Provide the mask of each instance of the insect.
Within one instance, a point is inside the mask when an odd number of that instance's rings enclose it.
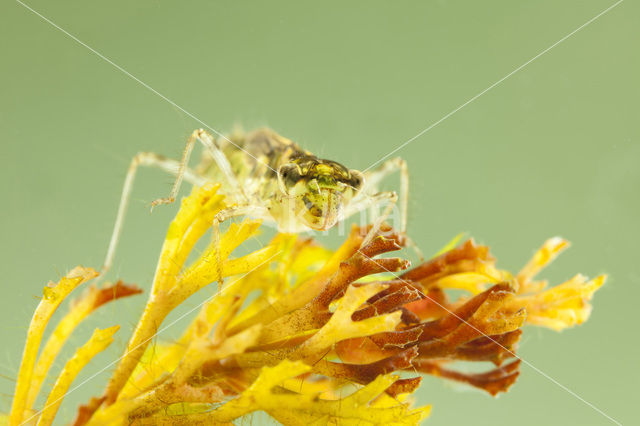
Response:
[[[201,185],[209,181],[222,183],[221,189],[232,206],[219,212],[213,221],[214,238],[219,238],[219,224],[225,220],[238,216],[249,216],[273,223],[277,226],[278,231],[296,233],[312,230],[328,230],[338,222],[367,209],[376,217],[381,205],[387,205],[383,213],[373,225],[378,227],[398,201],[398,195],[393,191],[379,192],[377,187],[383,179],[396,171],[400,171],[400,230],[405,233],[407,220],[406,214],[409,179],[406,162],[400,158],[388,160],[377,169],[364,173],[344,166],[334,161],[319,158],[290,140],[267,128],[262,128],[249,133],[238,131],[228,137],[217,140],[202,128],[194,131],[189,138],[180,161],[169,159],[154,153],[146,152],[138,153],[132,160],[125,180],[114,228],[101,275],[105,274],[111,267],[120,235],[136,172],[139,166],[157,167],[175,175],[176,179],[168,197],[153,201],[152,206],[171,203],[175,200],[183,180],[195,185]],[[193,169],[188,168],[189,157],[197,140],[205,147],[200,165]]]

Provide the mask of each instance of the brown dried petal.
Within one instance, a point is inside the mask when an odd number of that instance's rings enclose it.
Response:
[[[494,286],[484,292],[477,295],[455,310],[444,317],[440,319],[424,323],[422,325],[424,331],[421,337],[421,341],[428,341],[434,339],[439,339],[452,332],[459,326],[464,323],[469,321],[470,317],[494,294],[506,296],[514,293],[512,287],[507,283],[501,283]]]
[[[506,392],[509,388],[516,380],[519,374],[519,366],[521,361],[518,359],[502,367],[496,368],[484,373],[464,373],[443,368],[440,362],[434,361],[414,360],[413,365],[415,369],[420,372],[466,383],[477,388],[484,390],[494,396],[500,392]]]
[[[411,361],[418,355],[418,351],[416,347],[412,347],[393,356],[370,364],[355,364],[339,363],[328,361],[321,361],[314,366],[314,371],[320,374],[336,378],[347,379],[354,382],[362,384],[366,384],[372,381],[381,374],[387,374],[396,371],[412,367]]]
[[[365,319],[373,316],[382,314],[397,310],[403,305],[421,298],[420,294],[417,290],[404,287],[399,290],[383,297],[357,311],[353,314],[352,319],[356,321]]]
[[[104,304],[117,299],[133,295],[142,293],[144,290],[134,285],[125,284],[121,279],[116,284],[100,289],[94,303],[94,309],[98,308]]]
[[[516,343],[518,342],[522,333],[521,329],[499,335],[478,338],[458,348],[456,352],[455,358],[460,360],[477,361],[492,361],[495,365],[500,366],[504,360],[515,356],[514,352]]]
[[[423,331],[422,327],[418,326],[405,330],[377,334],[369,337],[371,340],[382,349],[391,349],[395,347],[405,347],[409,345],[417,343]]]
[[[386,393],[392,397],[396,397],[400,394],[408,393],[412,393],[419,387],[423,377],[411,377],[413,378],[400,379],[395,382],[388,388],[387,387]]]
[[[487,246],[476,245],[473,238],[455,248],[444,253],[420,265],[405,273],[400,278],[412,281],[430,281],[451,273],[461,272],[466,270],[464,261],[495,262],[495,259],[491,255]]]

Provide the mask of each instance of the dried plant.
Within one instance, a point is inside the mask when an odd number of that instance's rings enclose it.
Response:
[[[146,307],[103,394],[80,407],[74,424],[226,424],[261,409],[283,424],[416,424],[429,415],[430,406],[411,408],[411,396],[421,384],[420,372],[466,383],[494,395],[508,390],[518,377],[520,362],[515,353],[525,323],[560,330],[586,321],[590,312],[589,300],[606,279],[603,275],[590,280],[580,275],[552,288],[534,276],[569,244],[560,238],[549,239],[522,270],[514,275],[498,268],[488,249],[469,240],[457,246],[453,243],[434,258],[408,271],[409,261],[381,255],[403,248],[403,237],[386,227],[369,243],[361,246],[369,229],[355,228],[335,253],[296,235],[278,234],[267,247],[236,259],[230,256],[235,249],[259,230],[260,221],[247,220],[230,226],[221,239],[219,253],[212,243],[194,263],[184,265],[198,240],[206,233],[216,213],[227,206],[216,184],[193,188],[168,230]],[[20,369],[9,424],[51,424],[67,390],[83,365],[110,344],[118,326],[96,331],[86,344],[79,348],[60,373],[42,408],[33,406],[53,360],[76,326],[102,304],[140,292],[138,288],[121,283],[90,288],[72,305],[37,356],[45,328],[54,311],[72,290],[98,275],[93,269],[77,267],[55,284],[49,284],[31,322]],[[184,301],[204,287],[226,277],[225,285],[204,304],[177,342],[157,343],[154,339],[165,317]],[[487,372],[470,374],[456,369],[455,361],[474,361],[489,364]]]

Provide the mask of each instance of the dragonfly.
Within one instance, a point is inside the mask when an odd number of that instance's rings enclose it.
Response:
[[[209,182],[221,183],[220,190],[225,196],[229,206],[217,213],[212,224],[215,241],[219,241],[219,225],[232,217],[247,216],[274,224],[279,232],[294,233],[329,230],[337,223],[367,209],[375,221],[365,240],[365,244],[374,236],[394,207],[398,205],[401,232],[406,234],[409,175],[406,161],[399,157],[387,160],[374,170],[363,172],[348,168],[335,161],[320,158],[269,128],[262,128],[246,133],[238,129],[227,137],[217,139],[204,129],[195,129],[187,141],[180,161],[151,152],[139,152],[131,161],[124,183],[114,227],[101,273],[102,278],[112,266],[118,242],[120,238],[137,170],[141,166],[156,167],[176,176],[168,196],[154,200],[150,206],[174,203],[183,181],[200,186]],[[378,191],[380,183],[395,172],[400,173],[400,196],[394,191]],[[204,147],[201,162],[193,169],[187,167],[192,151],[197,141]],[[386,209],[378,216],[379,209],[384,204]]]

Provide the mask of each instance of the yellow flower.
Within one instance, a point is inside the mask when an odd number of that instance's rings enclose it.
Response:
[[[231,255],[235,249],[259,230],[260,222],[251,220],[229,226],[216,247],[212,242],[198,259],[186,265],[196,242],[207,232],[216,213],[227,206],[216,184],[195,189],[183,202],[167,233],[146,307],[104,392],[79,409],[76,424],[226,424],[260,409],[284,424],[417,424],[429,414],[429,407],[412,408],[410,396],[420,386],[420,372],[467,383],[495,395],[508,389],[519,375],[519,361],[514,353],[525,323],[561,329],[583,322],[590,313],[589,300],[604,281],[604,276],[590,281],[580,275],[560,285],[545,290],[546,284],[532,278],[567,245],[563,239],[551,239],[516,276],[497,268],[488,248],[469,241],[446,249],[438,256],[410,270],[408,260],[379,256],[403,248],[404,238],[384,226],[379,235],[363,246],[368,229],[355,228],[335,253],[296,235],[278,234],[265,248],[235,259]],[[69,386],[82,367],[109,344],[118,326],[99,331],[69,359],[42,408],[33,406],[49,367],[74,328],[103,302],[139,292],[137,288],[120,284],[99,289],[94,286],[69,310],[36,361],[45,326],[60,303],[76,287],[96,276],[92,269],[76,268],[58,283],[45,289],[45,296],[34,316],[29,331],[9,423],[15,426],[24,422],[51,423]],[[224,286],[202,306],[177,342],[159,345],[154,338],[167,315],[189,297],[209,284],[226,279]],[[460,372],[448,366],[458,360],[493,363],[487,372],[471,374]],[[462,290],[462,296],[452,299],[450,289]]]

